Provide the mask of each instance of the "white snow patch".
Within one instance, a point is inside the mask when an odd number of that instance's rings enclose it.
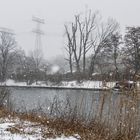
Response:
[[[1,118],[0,123],[0,140],[46,140],[42,137],[41,133],[41,129],[39,125],[34,124],[30,122],[24,121],[22,122],[18,120],[20,119],[11,120],[7,119],[3,119],[3,121]],[[16,127],[16,125],[21,125],[23,126],[22,130],[24,130],[24,133],[18,134],[20,133],[15,134],[14,132],[14,134],[9,131],[6,130],[9,128]],[[63,135],[60,137],[54,138],[56,139],[50,138],[45,139],[47,140],[78,140],[75,138],[77,134],[73,137],[74,136],[66,137]],[[34,132],[32,133],[30,135],[30,132]]]
[[[10,123],[4,123],[0,124],[0,136],[1,140],[30,140],[28,139],[33,140],[37,140],[42,138],[38,136],[33,136],[25,134],[13,134],[6,130],[6,129],[11,127],[15,125],[16,124],[12,123],[8,122]]]
[[[116,82],[106,82],[104,85],[102,81],[92,81],[86,80],[88,81],[84,81],[80,83],[77,83],[77,81],[70,81],[68,82],[64,81],[62,82],[62,86],[60,87],[67,87],[71,88],[70,87],[78,88],[82,88],[97,89],[102,89],[107,88],[105,89],[114,87],[115,83]]]
[[[77,140],[77,139],[71,136],[72,137],[68,137],[62,136],[61,137],[53,139],[50,139],[50,138],[46,140]]]
[[[47,86],[44,81],[38,81],[36,85],[36,83],[32,83],[31,85],[27,85],[26,82],[15,82],[14,80],[8,79],[5,83],[1,83],[1,85],[14,86],[22,86],[33,87],[31,86],[36,87],[57,87],[72,88],[82,88],[97,89],[106,89],[114,87],[115,83],[116,82],[108,82],[98,81],[94,81],[86,80],[88,81],[83,81],[80,83],[78,83],[78,82],[74,80],[75,81],[62,81],[61,84],[57,85],[53,85],[52,83],[48,83]]]
[[[21,86],[26,86],[26,82],[15,82],[14,80],[10,79],[9,79],[5,82],[7,83],[1,83],[1,85],[4,85],[5,84],[9,86],[18,86],[16,85]]]

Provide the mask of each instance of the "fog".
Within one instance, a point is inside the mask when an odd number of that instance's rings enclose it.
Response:
[[[64,47],[65,43],[64,36],[64,24],[73,21],[74,14],[83,13],[87,9],[91,9],[93,12],[98,10],[101,14],[104,19],[111,17],[115,18],[120,24],[123,31],[125,26],[136,25],[140,25],[140,19],[137,14],[140,13],[140,7],[139,9],[140,1],[138,0],[101,0],[64,0],[58,0],[60,1],[52,0],[15,0],[0,0],[0,19],[1,17],[0,27],[3,27],[13,29],[16,35],[16,40],[18,41],[18,45],[28,53],[30,50],[34,49],[35,41],[35,34],[32,33],[32,29],[36,28],[36,24],[32,20],[32,16],[36,16],[45,20],[45,24],[41,28],[44,32],[44,36],[42,36],[42,48],[45,58],[49,59],[55,56],[64,54]]]

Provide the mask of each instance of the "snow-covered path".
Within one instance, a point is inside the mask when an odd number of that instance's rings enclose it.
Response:
[[[44,138],[42,137],[41,128],[40,126],[33,123],[32,123],[25,121],[20,122],[18,119],[13,120],[7,119],[1,119],[0,122],[0,140],[77,140],[76,138],[71,136],[72,137],[65,137],[63,134],[61,137],[53,138],[55,139],[51,138]]]

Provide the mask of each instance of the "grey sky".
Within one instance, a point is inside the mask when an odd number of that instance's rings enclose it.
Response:
[[[42,26],[43,31],[44,29],[45,35],[42,39],[43,49],[44,56],[47,58],[55,57],[56,55],[63,54],[64,50],[63,48],[64,46],[64,41],[63,37],[64,31],[64,23],[68,22],[73,20],[74,15],[85,11],[86,6],[93,11],[99,10],[100,11],[102,16],[106,18],[111,17],[115,18],[120,24],[123,29],[126,26],[136,25],[140,25],[140,20],[139,16],[140,10],[140,0],[0,0],[0,27],[4,27],[13,29],[15,31],[17,40],[19,45],[27,52],[30,50],[34,49],[35,37],[33,33],[32,34],[32,29],[35,28],[35,23],[32,22],[32,16],[37,16],[41,18],[45,19],[46,24]]]

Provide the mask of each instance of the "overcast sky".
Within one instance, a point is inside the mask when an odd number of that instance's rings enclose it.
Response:
[[[17,40],[20,47],[28,52],[34,48],[35,40],[35,36],[32,32],[32,31],[36,26],[36,25],[32,20],[32,16],[36,16],[44,19],[45,21],[45,25],[42,25],[42,30],[43,30],[45,34],[42,38],[42,46],[43,52],[45,57],[51,59],[49,58],[54,57],[60,54],[63,54],[64,50],[63,48],[64,46],[64,37],[63,39],[64,31],[64,24],[73,20],[74,15],[79,13],[83,13],[87,7],[93,11],[95,11],[99,10],[102,16],[106,18],[111,17],[115,18],[120,24],[123,30],[124,26],[140,25],[140,19],[139,15],[140,11],[140,0],[0,0],[0,27],[3,27],[12,29],[15,31]]]

